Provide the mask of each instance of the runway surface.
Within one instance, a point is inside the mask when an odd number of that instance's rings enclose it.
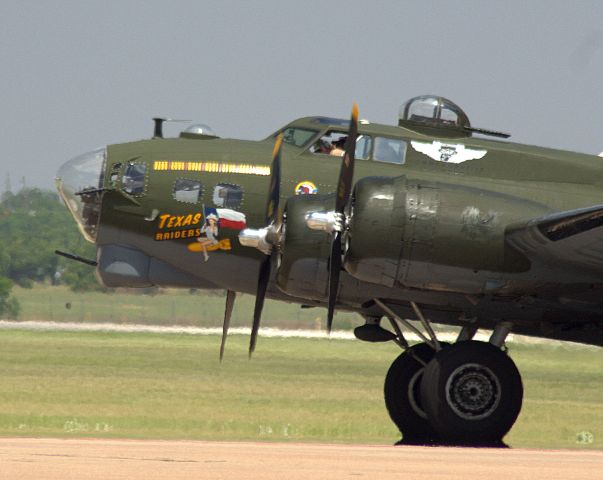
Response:
[[[489,479],[601,480],[603,476],[603,452],[449,448],[303,444],[232,442],[108,440],[67,439],[0,438],[0,478],[4,480],[139,479],[203,479],[222,480],[260,479],[314,480],[363,478],[370,479],[410,479],[415,480],[438,479],[446,480]]]

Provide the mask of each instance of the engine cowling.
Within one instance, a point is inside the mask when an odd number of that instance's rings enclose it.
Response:
[[[306,224],[306,215],[313,212],[333,209],[334,195],[300,195],[291,198],[286,202],[282,238],[279,250],[279,260],[277,274],[277,286],[286,294],[297,297],[320,301],[324,301],[327,296],[328,268],[328,261],[330,250],[330,237],[323,232],[309,229]]]
[[[344,268],[357,279],[390,287],[397,285],[421,288],[437,286],[444,267],[455,267],[467,272],[490,271],[494,272],[523,271],[529,267],[524,258],[509,249],[504,240],[504,227],[521,216],[531,217],[542,213],[544,206],[483,189],[436,182],[415,180],[402,176],[395,178],[371,177],[362,179],[356,184],[351,203],[345,249]],[[453,284],[455,279],[442,283]]]

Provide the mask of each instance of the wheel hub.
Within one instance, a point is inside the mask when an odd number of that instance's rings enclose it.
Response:
[[[460,417],[467,420],[479,420],[487,417],[495,411],[500,401],[501,386],[497,377],[489,368],[478,364],[465,364],[453,371],[446,382],[446,399],[453,411]]]

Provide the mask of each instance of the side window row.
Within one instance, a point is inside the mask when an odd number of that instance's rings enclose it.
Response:
[[[358,135],[356,142],[355,158],[363,160],[367,160],[371,158],[371,153],[374,160],[387,163],[404,164],[406,153],[406,142],[402,140],[385,137],[372,137],[368,135]],[[316,154],[325,154],[333,156],[343,156],[345,142],[347,138],[347,134],[342,132],[330,131],[315,142],[310,148],[310,152]]]
[[[218,207],[234,209],[240,207],[243,199],[243,188],[237,185],[225,183],[219,183],[213,188],[212,200],[215,206]],[[175,200],[186,203],[198,203],[203,193],[203,188],[200,181],[188,179],[177,179],[173,188],[172,195]]]
[[[122,190],[129,195],[140,196],[144,195],[146,186],[146,163],[130,163],[126,167],[122,177]],[[212,200],[215,206],[218,207],[234,209],[240,207],[243,200],[243,190],[241,186],[227,183],[219,183],[213,188]],[[187,203],[195,204],[199,202],[203,194],[203,187],[201,182],[196,180],[181,178],[175,181],[172,191],[172,197],[177,201]],[[121,164],[114,166],[114,171],[111,175],[111,181],[114,182],[117,178],[118,170]]]

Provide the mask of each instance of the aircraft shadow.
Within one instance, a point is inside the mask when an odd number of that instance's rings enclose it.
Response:
[[[453,447],[476,448],[487,448],[510,449],[511,447],[502,441],[496,442],[473,443],[455,442],[424,441],[405,440],[402,438],[393,445],[396,446],[414,446],[437,447]]]

